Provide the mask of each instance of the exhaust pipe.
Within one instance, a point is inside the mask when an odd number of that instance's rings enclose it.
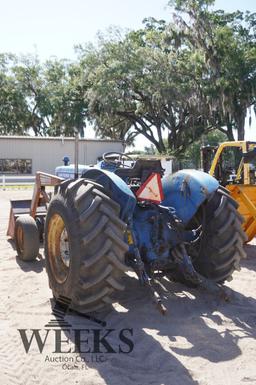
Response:
[[[75,166],[74,175],[75,179],[78,179],[79,176],[78,171],[78,165],[79,149],[79,134],[77,129],[75,129],[75,147],[74,160]]]

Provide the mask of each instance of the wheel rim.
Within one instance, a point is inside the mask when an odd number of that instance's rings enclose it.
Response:
[[[17,237],[16,235],[18,249],[22,255],[23,251],[24,253],[24,241],[23,230],[21,226],[18,226],[17,231]]]
[[[47,244],[49,261],[50,263],[52,272],[57,282],[62,283],[66,280],[69,272],[71,258],[70,257],[70,247],[68,238],[68,234],[63,218],[58,214],[54,214],[49,222]]]
[[[61,234],[60,241],[60,255],[63,262],[68,269],[70,264],[70,259],[69,244],[67,232],[65,227]]]

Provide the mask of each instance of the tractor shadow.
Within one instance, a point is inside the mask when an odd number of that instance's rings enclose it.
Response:
[[[8,237],[7,241],[14,251],[15,249],[16,251],[15,241],[13,239],[9,238]]]
[[[44,260],[42,256],[40,253],[36,260],[30,261],[32,262],[26,261],[22,261],[16,254],[16,262],[19,267],[22,271],[27,272],[33,271],[37,273],[40,273],[44,270],[45,266],[45,258]]]
[[[15,256],[16,262],[19,267],[22,271],[27,272],[33,271],[37,273],[38,273],[42,272],[45,267],[45,260],[43,256],[43,251],[41,248],[41,254],[40,252],[36,260],[32,261],[22,261],[18,256],[18,255]],[[15,242],[13,239],[9,238],[7,241],[14,251],[16,252],[16,247]]]
[[[247,259],[242,260],[240,263],[241,267],[246,268],[249,270],[256,271],[256,244],[248,244],[244,246],[244,249],[247,255]]]
[[[150,384],[154,385],[183,383],[183,385],[198,384],[191,369],[190,358],[195,357],[201,357],[209,362],[216,363],[233,360],[243,353],[237,343],[243,338],[256,338],[256,300],[229,289],[230,302],[226,303],[209,294],[203,293],[196,289],[188,289],[183,285],[171,282],[166,279],[161,279],[161,294],[168,311],[167,316],[162,316],[156,309],[146,289],[140,286],[137,279],[125,276],[126,290],[116,298],[118,305],[116,309],[100,319],[106,321],[107,325],[103,330],[110,329],[114,330],[107,338],[111,345],[117,350],[115,354],[104,354],[106,361],[102,363],[87,362],[88,367],[96,369],[105,382],[110,385],[120,384],[120,377],[124,385],[137,384]],[[119,334],[122,329],[131,329],[133,333],[132,340],[134,344],[133,350],[128,354],[118,353],[118,348],[120,343]],[[67,318],[72,328],[95,329],[101,327],[77,315],[68,313]],[[67,337],[73,342],[72,334],[67,333]],[[80,352],[80,356],[86,359],[88,355]]]
[[[103,315],[98,314],[96,318],[107,323],[105,327],[100,326],[73,312],[67,314],[66,320],[71,324],[73,329],[101,329],[102,336],[106,335],[108,328],[113,330],[107,337],[107,341],[117,353],[108,353],[102,345],[101,350],[102,354],[93,354],[79,353],[81,359],[86,361],[87,368],[95,369],[107,385],[135,385],[143,385],[147,384],[158,385],[168,384],[199,385],[197,381],[193,379],[187,368],[169,351],[163,348],[159,341],[149,334],[150,329],[159,329],[159,323],[168,322],[153,308],[149,298],[145,298],[146,293],[139,293],[140,288],[137,280],[133,279],[129,284],[129,288],[125,295],[121,304],[122,308],[120,312],[115,310]],[[119,352],[119,347],[125,351],[130,351],[129,346],[123,343],[119,336],[123,329],[129,329],[129,332],[124,334],[132,341],[133,345],[132,349],[128,354]],[[64,329],[65,336],[75,343],[74,334]],[[103,357],[104,362],[92,362],[93,357]],[[147,315],[144,313],[148,307]],[[88,348],[85,343],[84,349]],[[143,307],[144,311],[140,313]],[[93,346],[92,341],[90,346]]]

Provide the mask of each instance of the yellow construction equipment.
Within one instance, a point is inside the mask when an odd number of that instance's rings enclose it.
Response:
[[[203,170],[213,176],[229,191],[231,196],[239,205],[238,211],[244,218],[244,222],[242,226],[248,238],[248,243],[256,234],[256,180],[255,176],[256,164],[256,142],[244,141],[233,141],[229,142],[224,142],[217,147],[209,146],[205,146],[201,148],[201,161]]]

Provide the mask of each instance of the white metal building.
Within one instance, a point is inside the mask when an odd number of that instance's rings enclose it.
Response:
[[[69,156],[71,163],[74,163],[74,159],[75,139],[62,137],[41,137],[19,136],[0,136],[0,174],[13,175],[34,175],[38,170],[53,174],[55,170],[56,166],[63,164],[62,160],[64,156]],[[90,139],[79,139],[79,163],[87,165],[96,164],[97,160],[104,152],[113,151],[124,152],[124,147],[121,141],[106,140]]]

